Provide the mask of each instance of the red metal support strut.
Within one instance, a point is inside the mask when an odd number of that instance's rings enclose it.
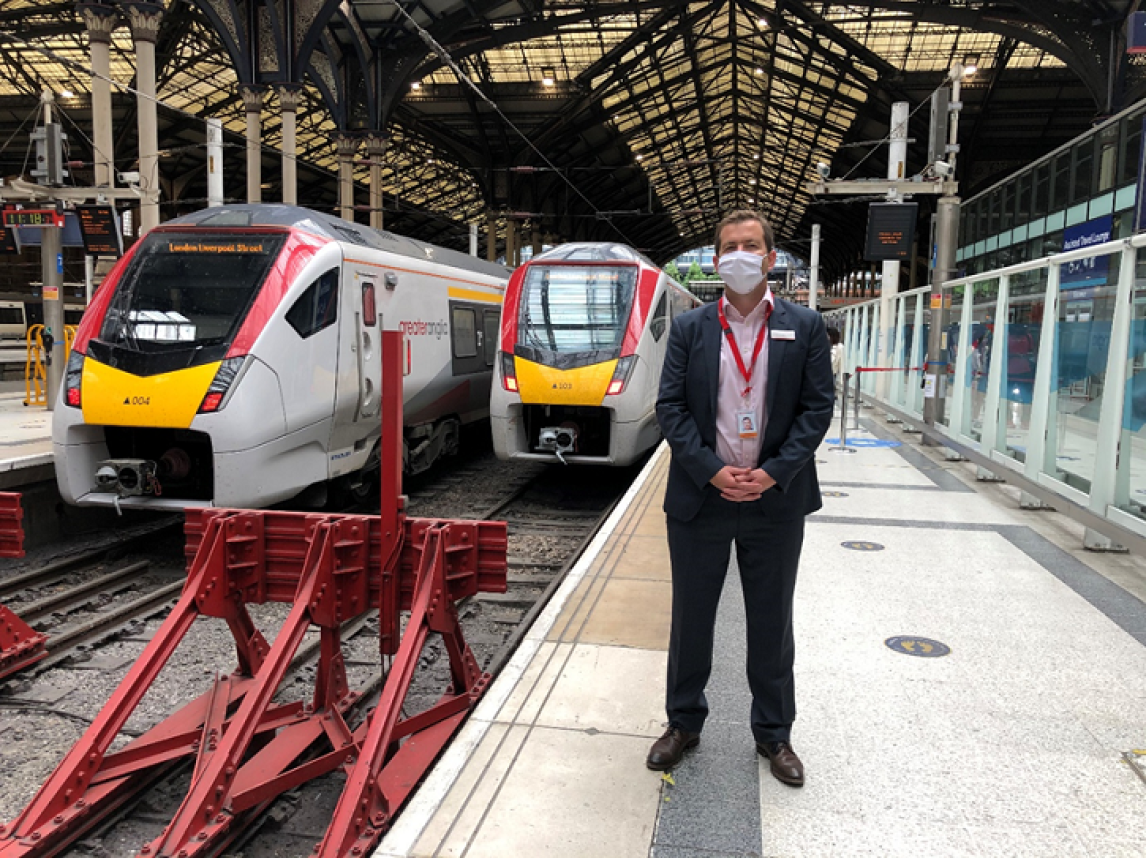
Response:
[[[506,591],[506,525],[502,522],[407,520],[400,496],[400,395],[401,340],[398,334],[383,334],[383,480],[396,495],[379,517],[238,510],[187,511],[188,544],[196,549],[181,598],[102,711],[19,816],[0,830],[0,858],[56,855],[182,760],[194,765],[188,792],[162,836],[140,848],[140,856],[178,858],[218,854],[278,795],[321,775],[344,769],[347,783],[318,854],[326,858],[358,856],[373,846],[490,681],[464,641],[455,602],[478,592]],[[235,640],[239,667],[231,674],[217,677],[211,689],[117,752],[110,747],[196,618],[224,619]],[[341,648],[341,624],[370,610],[378,611],[381,655],[395,655],[376,708],[353,728],[350,708],[359,695],[349,689]],[[451,680],[437,704],[409,716],[402,710],[421,652],[431,632],[440,635],[449,659]],[[312,625],[320,631],[319,662],[311,701],[274,702],[294,656]],[[266,602],[290,603],[292,609],[270,646],[257,630],[246,606]],[[399,638],[401,610],[411,614]]]

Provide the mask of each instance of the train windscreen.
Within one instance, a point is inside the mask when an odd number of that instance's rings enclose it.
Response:
[[[137,374],[149,375],[223,359],[244,320],[286,239],[281,235],[176,234],[161,232],[147,236],[113,296],[97,339],[88,346],[98,360],[101,351],[114,351],[118,367]]]
[[[518,355],[546,365],[567,369],[619,358],[627,327],[639,269],[635,266],[555,265],[534,265],[526,272],[519,303],[518,335],[515,351]]]

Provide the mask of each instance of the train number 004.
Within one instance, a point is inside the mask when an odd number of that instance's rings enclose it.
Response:
[[[146,406],[150,404],[150,397],[146,396],[132,396],[127,398],[126,397],[124,404],[137,405],[141,405]]]

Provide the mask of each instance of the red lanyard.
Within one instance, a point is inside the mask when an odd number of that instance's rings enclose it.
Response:
[[[772,305],[769,301],[765,306],[764,323],[761,327],[756,340],[751,360],[750,367],[746,367],[735,339],[734,335],[723,311],[723,299],[718,304],[718,316],[723,331],[729,342],[736,364],[746,383],[742,396],[746,398],[751,393],[751,377],[758,358],[762,350],[765,335],[772,310]]]

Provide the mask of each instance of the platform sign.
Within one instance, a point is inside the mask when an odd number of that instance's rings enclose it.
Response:
[[[76,208],[80,231],[86,254],[90,256],[102,257],[120,257],[123,252],[122,236],[116,211],[112,205],[84,205]]]
[[[1072,261],[1061,265],[1060,288],[1064,290],[1073,290],[1106,284],[1109,267],[1109,254]],[[1102,244],[1111,240],[1112,232],[1112,215],[1106,215],[1099,218],[1065,229],[1063,235],[1063,252]]]
[[[873,203],[869,205],[864,259],[868,261],[902,261],[910,258],[914,241],[916,223],[918,215],[918,203]]]
[[[79,222],[74,211],[67,211],[62,214],[60,236],[60,243],[62,247],[84,247],[80,231]],[[22,246],[38,246],[42,245],[43,228],[23,225],[18,228],[18,240]]]
[[[1146,12],[1134,12],[1129,15],[1126,27],[1126,54],[1137,54],[1146,53]]]

